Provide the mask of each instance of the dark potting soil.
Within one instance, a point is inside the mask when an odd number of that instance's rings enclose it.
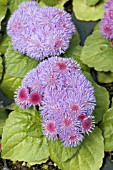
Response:
[[[56,166],[56,164],[50,160],[49,160],[45,163],[38,165],[30,166],[29,167],[27,163],[23,162],[13,162],[9,160],[7,160],[7,167],[9,167],[5,169],[3,160],[1,158],[0,161],[0,170],[55,170],[59,170],[58,166]],[[3,168],[4,166],[4,169]]]

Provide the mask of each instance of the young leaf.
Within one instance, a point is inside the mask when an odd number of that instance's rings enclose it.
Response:
[[[99,170],[102,165],[102,160],[104,156],[104,147],[103,138],[101,132],[102,131],[98,128],[94,128],[96,129],[89,135],[86,136],[78,151],[72,158],[67,161],[63,162],[59,162],[56,153],[52,148],[51,146],[50,148],[50,158],[63,170],[95,170]]]
[[[100,127],[102,130],[104,138],[105,146],[105,151],[113,151],[113,107],[111,108],[104,114],[102,122],[100,126]]]
[[[101,121],[104,113],[108,110],[110,102],[109,100],[109,96],[108,92],[105,88],[98,85],[94,82],[90,74],[86,72],[83,72],[85,76],[86,76],[89,81],[91,81],[91,82],[94,87],[94,94],[96,98],[96,106],[94,111],[93,114],[95,117],[95,121],[97,122]]]
[[[113,81],[113,72],[109,72],[111,71],[107,72],[97,72],[97,76],[98,82],[103,83],[112,83]]]
[[[21,83],[21,78],[17,78],[9,75],[8,74],[4,74],[4,75],[0,88],[1,86],[1,89],[6,96],[7,97],[11,99],[14,99],[14,93],[17,88]]]
[[[0,80],[2,77],[3,68],[2,61],[2,57],[0,55]]]
[[[90,67],[94,67],[96,69],[94,70],[101,71],[109,71],[113,72],[113,63],[112,65],[113,57],[113,47],[111,47],[109,43],[106,39],[101,36],[103,35],[101,35],[99,30],[95,30],[97,31],[94,31],[92,35],[91,35],[87,38],[84,46],[82,51],[81,58],[82,62]]]
[[[49,141],[49,147],[52,148],[53,152],[55,152],[57,157],[59,161],[59,162],[63,162],[68,160],[69,159],[74,155],[76,154],[80,147],[78,146],[74,148],[75,147],[64,147],[62,143],[58,140],[54,141],[50,140],[52,141]]]
[[[92,6],[91,7],[86,5],[83,0],[73,0],[73,10],[77,18],[77,19],[87,21],[91,21],[89,20],[95,21],[102,18],[103,16],[104,11],[103,6],[103,5],[105,1],[106,0],[101,0],[100,3],[96,4],[98,5]]]
[[[10,75],[11,76],[23,78],[27,73],[28,72],[33,68],[36,67],[39,62],[40,61],[38,61],[34,59],[32,59],[27,56],[21,54],[16,51],[14,51],[13,47],[10,45],[12,44],[10,44],[5,54],[6,70],[6,74]]]
[[[37,111],[21,109],[19,110],[18,110],[11,112],[8,119],[7,120],[3,130],[2,141],[2,158],[5,159],[10,159],[14,161],[19,160],[17,161],[35,162],[44,160],[49,157],[49,152],[48,148],[47,139],[44,137],[39,135],[42,133],[41,130],[41,126],[40,119],[39,115]],[[32,128],[32,132],[36,134],[35,135],[35,136],[30,135],[30,127],[34,126],[35,123],[35,125],[34,132]],[[37,130],[37,134],[36,132]]]

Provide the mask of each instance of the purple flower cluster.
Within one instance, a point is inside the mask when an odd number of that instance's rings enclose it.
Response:
[[[69,147],[74,147],[80,144],[84,138],[84,134],[91,132],[94,126],[94,123],[92,113],[95,107],[96,103],[94,93],[94,89],[91,83],[86,78],[82,73],[80,67],[73,59],[69,58],[68,59],[59,57],[52,57],[47,60],[45,60],[39,64],[36,68],[32,69],[25,77],[22,82],[22,86],[18,88],[16,92],[15,99],[16,103],[22,107],[27,108],[34,104],[39,106],[40,113],[42,117],[42,126],[43,134],[49,139],[54,139],[52,140],[60,139],[63,143],[64,146]]]
[[[72,22],[71,15],[65,11],[59,9],[55,7],[40,7],[37,2],[31,1],[33,2],[24,2],[20,4],[17,10],[13,13],[8,22],[7,28],[7,32],[10,37],[11,37],[13,46],[15,50],[17,50],[21,53],[25,54],[32,58],[35,58],[36,60],[43,59],[46,57],[55,56],[65,52],[69,45],[70,39],[71,39],[73,34],[76,32],[74,24]]]
[[[113,0],[108,0],[104,6],[104,7],[106,11],[105,11],[103,19],[101,20],[100,27],[100,32],[103,37],[110,40],[113,39]]]

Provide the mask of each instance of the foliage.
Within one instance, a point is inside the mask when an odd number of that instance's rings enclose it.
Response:
[[[91,21],[89,20],[95,21],[102,18],[103,16],[104,11],[103,6],[103,4],[106,2],[103,0],[98,3],[96,4],[98,5],[90,6],[89,5],[91,3],[91,0],[90,1],[90,3],[89,2],[88,0],[86,4],[84,1],[85,0],[80,0],[78,1],[73,1],[73,9],[75,14],[77,18],[77,19],[87,21]]]
[[[86,135],[84,140],[79,146],[75,147],[64,147],[59,139],[54,141],[55,140],[49,140],[43,136],[42,131],[42,119],[39,112],[38,105],[36,108],[30,107],[30,109],[23,109],[18,107],[14,102],[14,93],[18,86],[20,86],[23,78],[30,70],[36,67],[40,62],[25,55],[21,54],[13,49],[12,43],[6,32],[6,28],[7,20],[11,15],[18,7],[21,2],[29,1],[31,0],[1,0],[0,3],[0,89],[4,95],[4,100],[7,100],[7,96],[12,104],[6,107],[0,104],[0,135],[2,138],[1,142],[2,144],[2,159],[10,159],[14,161],[24,161],[31,165],[40,164],[46,162],[50,158],[63,170],[99,170],[102,165],[104,156],[104,152],[109,152],[113,151],[113,104],[111,104],[109,93],[106,88],[101,86],[100,87],[101,83],[107,84],[113,82],[113,45],[100,34],[99,26],[97,25],[94,29],[93,33],[87,37],[84,46],[81,46],[81,35],[79,37],[79,29],[73,37],[70,42],[69,47],[64,54],[61,55],[61,57],[68,58],[72,58],[79,63],[83,73],[86,77],[92,84],[94,88],[94,93],[96,100],[96,105],[95,109],[93,113],[95,124],[95,126],[92,132]],[[104,12],[103,5],[107,0],[72,0],[73,10],[73,18],[75,21],[75,15],[78,20],[84,20],[83,23],[84,25],[85,21],[96,21],[102,18]],[[70,11],[70,6],[68,0],[35,0],[42,6],[55,6],[59,8],[63,9],[67,7],[67,10]],[[93,69],[96,72],[95,77],[91,74]],[[110,94],[112,98],[112,93],[110,93]],[[82,34],[85,34],[85,30],[84,32]],[[1,95],[0,98],[1,101]]]

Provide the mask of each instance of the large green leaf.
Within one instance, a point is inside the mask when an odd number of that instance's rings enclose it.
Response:
[[[1,22],[4,18],[6,14],[7,8],[7,0],[0,0],[0,30],[1,28]]]
[[[23,78],[27,73],[28,72],[33,68],[36,67],[39,61],[35,60],[36,59],[31,59],[30,57],[23,55],[14,50],[12,46],[11,45],[10,43],[8,50],[7,48],[7,50],[5,54],[6,70],[6,74],[10,75],[11,76]]]
[[[31,0],[8,0],[9,4],[9,8],[11,13],[13,13],[18,7],[18,6],[20,3],[29,1]]]
[[[50,156],[53,161],[63,170],[99,170],[102,165],[102,160],[104,156],[104,149],[103,138],[101,132],[102,131],[98,128],[94,128],[96,129],[91,133],[85,137],[85,139],[81,145],[81,146],[78,152],[69,160],[65,162],[59,162],[58,159],[57,155],[52,148],[52,146],[50,146]]]
[[[0,137],[2,134],[3,128],[5,124],[5,122],[8,116],[8,114],[4,108],[0,108]]]
[[[103,5],[105,1],[103,0],[99,1],[101,2],[97,4],[98,5],[92,6],[91,7],[86,5],[83,1],[84,0],[73,0],[73,10],[77,18],[77,19],[82,20],[88,21],[92,20],[95,21],[102,18],[103,16],[104,11],[103,6]]]
[[[113,72],[109,72],[111,71],[107,72],[97,72],[97,76],[98,82],[103,83],[112,83],[113,81]]]
[[[104,114],[103,119],[103,120],[100,126],[102,130],[104,138],[105,146],[105,151],[113,151],[113,107],[111,108]]]
[[[72,157],[72,156],[76,154],[80,147],[78,146],[74,148],[75,147],[64,147],[62,143],[61,144],[60,140],[52,141],[53,140],[49,141],[49,145],[56,154],[57,158],[58,158],[59,162],[63,162],[66,161]]]
[[[25,110],[19,109],[21,110],[17,110],[10,113],[9,117],[6,121],[6,123],[3,129],[2,142],[2,158],[6,159],[10,159],[14,161],[18,160],[19,161],[34,162],[41,161],[49,157],[49,153],[47,140],[45,137],[41,136],[40,137],[41,131],[41,127],[39,114],[37,111]],[[35,132],[35,136],[29,133],[32,126],[34,126],[35,123],[35,125],[34,132],[32,131],[34,134]]]
[[[113,72],[113,63],[112,65],[113,59],[113,47],[111,47],[109,43],[106,39],[102,37],[99,30],[95,30],[97,31],[94,31],[92,35],[91,35],[87,38],[84,46],[82,51],[81,58],[81,59],[83,62],[84,63],[90,67],[94,67],[96,69],[94,70],[101,71],[109,71]]]
[[[89,73],[85,72],[84,73],[85,75],[90,82],[91,80],[91,82],[94,87],[94,94],[96,98],[96,106],[94,111],[93,114],[95,116],[95,120],[96,122],[101,121],[104,113],[108,110],[110,102],[109,100],[109,96],[108,92],[105,88],[100,86],[96,84],[92,78]]]
[[[70,58],[72,58],[77,61],[80,65],[82,69],[82,70],[86,71],[90,71],[90,68],[86,67],[88,66],[84,64],[83,63],[80,58],[82,50],[82,47],[78,44],[80,44],[80,38],[78,32],[77,33],[73,35],[69,45],[69,47],[64,54],[63,57]]]
[[[4,75],[0,88],[1,86],[1,89],[6,96],[7,97],[11,99],[14,99],[14,93],[18,86],[20,86],[21,82],[21,78],[17,78],[9,75],[8,74],[4,74]]]
[[[93,6],[97,4],[100,0],[82,0],[87,4],[85,5],[92,6]]]
[[[0,55],[0,80],[2,77],[3,68],[2,61],[2,57]]]
[[[1,54],[5,54],[6,51],[9,45],[10,39],[8,35],[7,37],[6,33],[2,38],[2,40],[0,42],[0,52]]]

